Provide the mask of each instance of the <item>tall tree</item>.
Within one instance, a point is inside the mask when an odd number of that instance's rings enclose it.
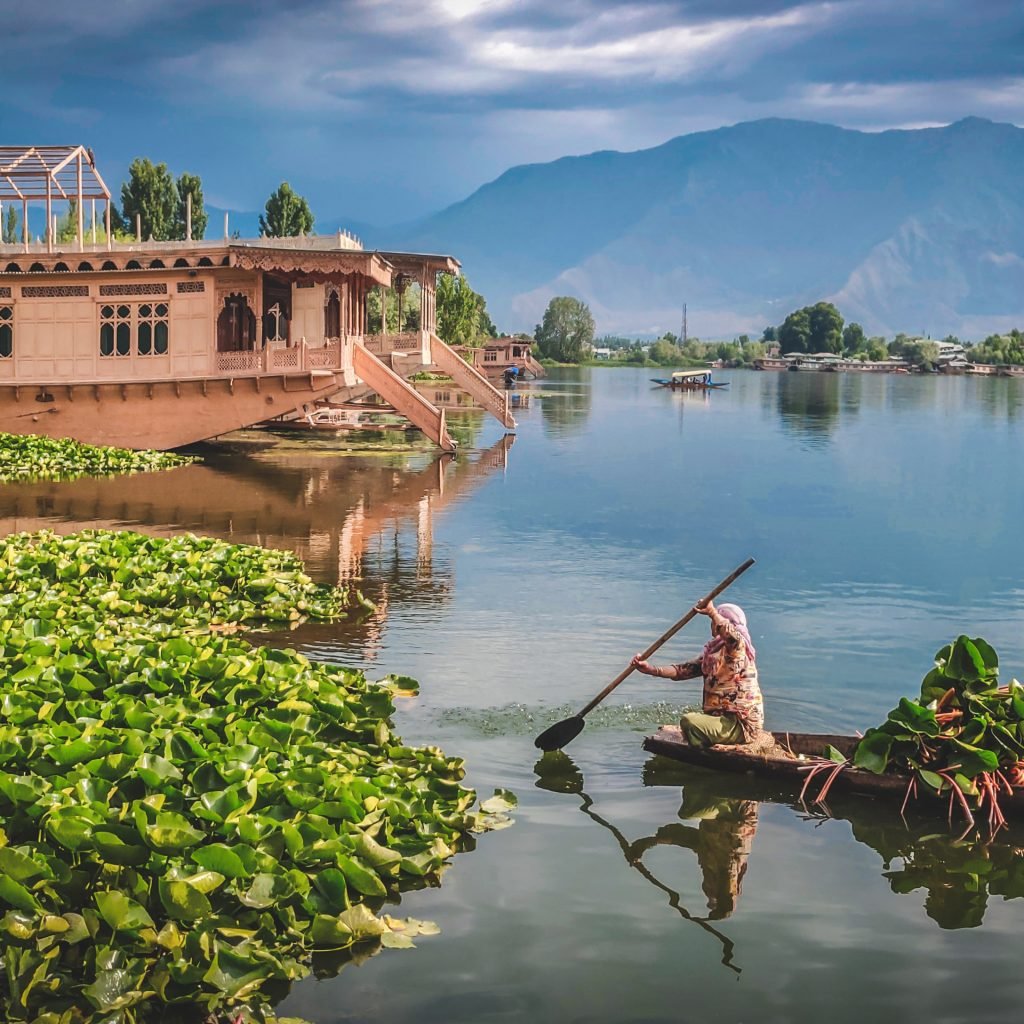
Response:
[[[549,303],[541,324],[536,326],[535,337],[543,356],[560,362],[575,363],[583,358],[585,350],[592,346],[595,329],[594,319],[587,305],[575,297],[554,297]]]
[[[134,233],[137,214],[141,222],[142,239],[167,240],[174,238],[176,212],[178,203],[178,195],[174,180],[164,163],[154,165],[148,158],[136,158],[129,167],[129,180],[122,185],[121,191],[123,216],[130,232]]]
[[[267,200],[265,207],[266,215],[259,215],[260,234],[265,237],[287,237],[310,233],[314,223],[314,217],[306,199],[294,192],[287,182],[282,182]]]
[[[842,336],[843,349],[846,353],[851,354],[859,352],[866,347],[867,341],[862,325],[852,322],[843,327]]]
[[[0,227],[0,240],[7,243],[14,243],[18,241],[18,220],[17,213],[13,205],[9,205],[5,215],[5,221]]]
[[[789,314],[776,333],[783,353],[815,353],[822,352],[841,353],[843,346],[843,317],[832,303],[820,302],[812,306],[806,306]]]
[[[842,335],[844,320],[835,305],[825,302],[820,302],[809,308],[810,338],[811,352],[826,352],[838,354],[842,352],[843,344]]]
[[[789,314],[777,332],[777,339],[783,354],[795,353],[800,354],[812,351],[809,347],[811,334],[810,325],[809,307],[805,307]]]
[[[477,340],[480,329],[480,317],[482,297],[470,287],[465,276],[454,277],[448,274],[441,274],[436,287],[436,314],[438,336],[448,344],[463,345],[473,345]]]
[[[208,222],[208,216],[205,210],[201,179],[198,175],[183,173],[177,178],[177,200],[172,237],[179,240],[186,240],[188,195],[192,196],[192,209],[191,218],[192,228],[191,237],[195,240],[203,240]]]

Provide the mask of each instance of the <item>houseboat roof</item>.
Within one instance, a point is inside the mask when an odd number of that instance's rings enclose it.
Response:
[[[340,233],[334,235],[199,241],[153,241],[138,243],[87,244],[67,243],[48,252],[46,244],[0,244],[0,276],[63,272],[116,271],[144,272],[209,267],[231,267],[249,270],[264,270],[286,277],[292,274],[333,276],[339,274],[359,273],[382,285],[391,286],[396,274],[417,274],[421,271],[457,273],[461,265],[453,257],[434,254],[384,252],[361,249],[351,235]]]
[[[692,369],[690,370],[675,371],[670,375],[674,379],[685,379],[699,377],[705,377],[710,375],[710,369]]]
[[[0,145],[0,201],[23,201],[101,199],[110,200],[110,193],[96,167],[92,151],[83,146],[22,146]]]

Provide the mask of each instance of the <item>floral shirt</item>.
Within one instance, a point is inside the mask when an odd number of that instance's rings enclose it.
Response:
[[[728,713],[736,716],[747,742],[753,741],[763,729],[764,721],[763,697],[759,686],[756,662],[748,656],[746,644],[742,636],[728,619],[716,615],[713,620],[725,644],[711,656],[712,672],[704,674],[700,658],[673,666],[676,679],[683,680],[704,675],[703,702],[703,712],[716,715]]]

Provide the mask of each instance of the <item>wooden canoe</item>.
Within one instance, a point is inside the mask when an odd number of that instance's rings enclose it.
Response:
[[[809,734],[778,732],[771,733],[779,745],[792,753],[794,757],[771,757],[726,746],[703,748],[686,743],[678,726],[661,726],[657,733],[644,739],[644,750],[683,762],[721,771],[749,774],[760,778],[803,786],[814,757],[822,757],[827,746],[831,746],[849,758],[859,737],[825,734]],[[896,773],[879,774],[849,766],[840,771],[829,791],[900,797],[901,801],[907,792],[909,776]],[[1000,795],[1000,804],[1004,810],[1014,809],[1024,813],[1024,789],[1016,788],[1012,795]],[[824,771],[812,785],[809,798],[817,794],[826,777]],[[917,794],[931,793],[927,786],[918,785]],[[944,803],[949,798],[943,794],[940,798]]]

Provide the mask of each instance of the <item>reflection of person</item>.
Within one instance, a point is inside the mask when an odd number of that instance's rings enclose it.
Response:
[[[687,785],[679,817],[685,819],[700,819],[696,828],[678,822],[660,827],[655,835],[635,841],[629,848],[630,860],[637,862],[649,848],[660,845],[670,845],[693,850],[697,856],[702,875],[702,888],[707,900],[710,920],[719,920],[729,917],[736,907],[758,821],[758,803],[753,800],[726,798],[702,793]]]
[[[711,601],[697,610],[710,617],[712,637],[705,646],[700,658],[684,663],[662,667],[654,666],[636,654],[631,665],[645,674],[676,680],[683,680],[704,676],[702,711],[682,714],[680,724],[683,735],[690,744],[701,746],[717,744],[746,744],[755,741],[762,732],[764,719],[763,702],[758,680],[755,649],[750,637],[744,612],[738,605],[724,604],[717,608]]]

